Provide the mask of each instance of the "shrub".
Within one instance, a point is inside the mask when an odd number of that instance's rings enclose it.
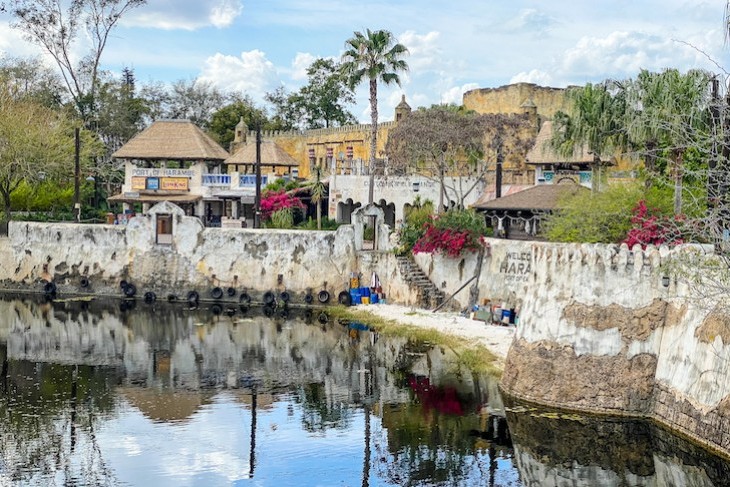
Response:
[[[270,220],[275,212],[286,209],[290,210],[293,223],[293,212],[296,210],[301,210],[305,209],[305,206],[300,199],[282,191],[269,191],[263,194],[260,205],[262,214],[262,219],[265,221]]]
[[[664,215],[656,208],[650,210],[647,206],[646,201],[642,200],[634,207],[631,222],[633,226],[628,232],[626,237],[623,242],[627,244],[630,248],[637,244],[641,245],[643,249],[648,245],[676,245],[684,243],[683,233],[683,229],[685,218],[681,215],[672,217]]]
[[[423,234],[415,243],[413,247],[413,253],[442,253],[450,257],[457,257],[466,251],[477,251],[481,246],[481,240],[487,229],[483,216],[472,210],[462,210],[454,209],[435,217],[425,225]]]

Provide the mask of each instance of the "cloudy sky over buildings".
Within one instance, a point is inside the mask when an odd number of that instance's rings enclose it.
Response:
[[[403,76],[401,88],[381,88],[380,100],[383,119],[390,117],[403,92],[412,107],[448,102],[460,103],[464,91],[476,88],[492,88],[515,82],[530,82],[553,87],[633,77],[643,68],[656,71],[669,67],[682,69],[701,68],[726,76],[730,68],[730,47],[722,33],[726,0],[511,0],[460,0],[450,3],[428,0],[349,1],[345,0],[148,0],[147,5],[130,12],[114,32],[102,61],[105,68],[118,73],[124,66],[133,68],[139,83],[199,78],[213,82],[221,89],[244,91],[262,104],[263,94],[281,86],[294,91],[306,82],[306,68],[316,57],[339,57],[353,30],[388,29],[410,50],[410,73]],[[0,50],[10,55],[25,55],[37,51],[8,26],[8,18],[0,18]],[[363,122],[369,119],[366,85],[357,90],[358,105],[352,110]]]

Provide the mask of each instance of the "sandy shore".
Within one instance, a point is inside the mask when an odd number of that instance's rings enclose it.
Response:
[[[434,313],[428,310],[389,304],[376,304],[372,305],[357,305],[357,309],[361,309],[383,318],[414,326],[432,328],[442,332],[477,341],[495,354],[499,359],[502,366],[513,339],[515,330],[515,326],[506,326],[494,325],[477,320],[472,320],[457,313],[441,312]]]

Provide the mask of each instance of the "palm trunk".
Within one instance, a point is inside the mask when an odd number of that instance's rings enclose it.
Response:
[[[321,200],[317,200],[316,204],[317,218],[317,229],[321,231]]]
[[[682,211],[682,200],[683,178],[682,161],[683,157],[682,152],[675,153],[674,168],[674,215],[680,215]]]
[[[370,144],[369,167],[369,183],[368,204],[372,204],[374,200],[374,181],[375,165],[377,141],[378,121],[377,94],[377,78],[370,78],[370,91],[371,121],[371,137]]]

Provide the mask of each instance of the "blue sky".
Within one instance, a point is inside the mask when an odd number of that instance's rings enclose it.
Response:
[[[263,104],[263,95],[281,85],[293,91],[306,82],[305,69],[316,57],[340,57],[346,39],[364,28],[390,30],[410,51],[410,72],[402,78],[402,87],[380,88],[380,108],[383,121],[392,118],[393,108],[404,93],[413,108],[443,102],[460,102],[463,91],[476,88],[492,88],[520,81],[555,87],[635,76],[641,68],[657,71],[669,67],[685,70],[700,67],[718,73],[730,70],[730,48],[723,36],[724,0],[541,0],[458,0],[450,4],[442,1],[420,0],[359,1],[337,0],[148,0],[148,4],[128,14],[112,35],[102,60],[105,68],[118,73],[125,65],[133,68],[139,83],[199,78],[210,81],[222,89],[244,91]],[[39,52],[8,26],[8,18],[0,18],[0,51],[16,56]],[[366,85],[357,90],[357,106],[351,109],[361,121],[369,120]]]

